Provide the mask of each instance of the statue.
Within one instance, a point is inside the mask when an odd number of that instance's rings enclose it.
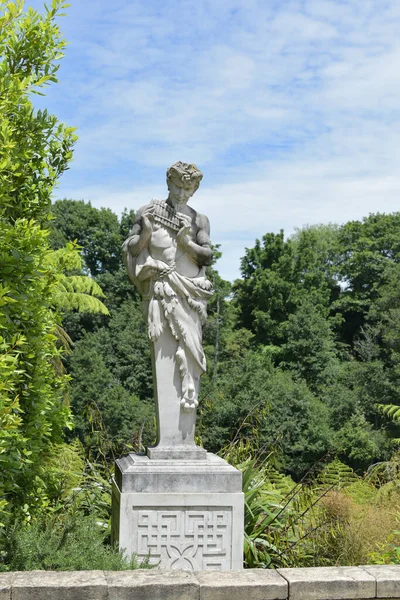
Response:
[[[147,561],[164,569],[215,570],[242,569],[244,502],[241,472],[219,457],[196,445],[194,438],[200,379],[207,366],[202,346],[202,327],[206,317],[206,305],[211,293],[211,284],[204,273],[212,258],[208,219],[186,204],[198,188],[203,175],[194,165],[178,162],[167,170],[168,197],[165,201],[153,200],[138,211],[131,231],[123,246],[124,261],[130,278],[141,293],[151,350],[157,417],[157,443],[145,453],[131,453],[116,460],[113,488],[112,539],[127,556]]]
[[[198,188],[203,174],[192,164],[177,162],[167,170],[168,199],[164,201],[154,200],[138,210],[131,233],[123,245],[123,257],[130,278],[142,296],[149,337],[152,347],[153,369],[158,418],[158,451],[164,448],[170,458],[173,447],[177,451],[194,447],[194,434],[195,414],[198,403],[199,379],[206,369],[206,363],[202,345],[202,326],[206,318],[206,305],[211,293],[211,284],[205,274],[205,267],[211,264],[212,254],[210,246],[208,219],[186,204]]]

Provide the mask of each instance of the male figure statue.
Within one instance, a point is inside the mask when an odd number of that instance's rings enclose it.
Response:
[[[157,416],[158,437],[156,446],[147,449],[147,455],[131,453],[117,460],[113,488],[113,538],[128,557],[135,555],[138,560],[150,558],[150,562],[164,569],[231,570],[242,568],[244,505],[240,472],[221,458],[195,445],[194,437],[200,377],[206,367],[202,344],[202,325],[206,317],[206,305],[211,286],[205,275],[205,268],[211,261],[208,220],[186,204],[198,187],[203,175],[194,165],[178,162],[167,170],[168,198],[164,201],[153,200],[138,211],[132,230],[123,246],[124,260],[131,278],[142,296],[151,348]]]
[[[177,162],[167,170],[167,181],[169,195],[166,201],[153,200],[138,211],[130,234],[123,246],[123,256],[130,277],[142,296],[149,337],[152,343],[153,367],[158,416],[158,448],[171,455],[171,448],[189,450],[189,446],[194,446],[195,410],[198,404],[199,378],[207,367],[202,346],[202,325],[206,318],[206,304],[211,292],[211,284],[205,276],[205,267],[211,263],[212,255],[210,245],[208,219],[186,204],[198,188],[203,174],[192,164]]]

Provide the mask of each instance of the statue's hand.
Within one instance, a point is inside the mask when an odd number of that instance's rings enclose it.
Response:
[[[154,214],[154,206],[150,206],[146,207],[142,214],[141,223],[141,224],[143,235],[147,237],[151,235],[153,230],[152,221]]]
[[[189,235],[191,231],[192,225],[192,220],[190,216],[184,214],[180,214],[179,217],[182,225],[177,235],[177,242],[184,246],[187,246],[189,242]]]

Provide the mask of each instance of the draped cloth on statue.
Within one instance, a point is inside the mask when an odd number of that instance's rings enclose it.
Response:
[[[181,382],[180,404],[186,410],[195,409],[198,405],[198,382],[201,375],[206,369],[206,361],[202,346],[202,326],[207,316],[206,309],[207,301],[211,295],[211,284],[204,274],[205,268],[199,269],[197,277],[188,277],[177,272],[175,262],[168,263],[152,258],[147,246],[135,257],[126,253],[126,260],[129,274],[142,295],[147,313],[148,333],[149,339],[156,343],[167,327],[177,343],[175,355],[176,361],[179,367]]]

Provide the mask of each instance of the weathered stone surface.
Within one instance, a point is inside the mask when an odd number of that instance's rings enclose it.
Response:
[[[365,570],[359,567],[315,567],[313,568],[296,568],[278,569],[278,572],[289,582],[289,596],[290,600],[351,600],[375,598],[376,584],[375,578]]]
[[[129,557],[134,553],[140,560],[150,556],[150,562],[163,569],[220,570],[242,569],[243,527],[243,509],[242,474],[222,459],[210,453],[206,453],[206,460],[200,461],[156,460],[144,455],[130,455],[118,460],[116,464],[116,481],[113,487],[113,538]]]
[[[194,460],[204,460],[204,449],[197,447],[194,441],[196,415],[200,378],[206,369],[206,361],[202,345],[202,327],[206,319],[207,300],[212,296],[211,283],[206,276],[206,267],[211,264],[212,252],[210,243],[208,219],[186,204],[200,186],[202,174],[195,165],[178,161],[167,170],[167,182],[169,193],[167,200],[154,200],[137,211],[132,229],[123,245],[123,257],[129,276],[143,298],[143,304],[151,347],[155,398],[156,402],[158,436],[156,447],[149,449],[149,457],[156,459],[175,458],[179,460],[188,455]]]
[[[202,328],[207,316],[207,301],[212,295],[211,284],[206,275],[206,267],[213,262],[208,219],[187,204],[197,189],[203,176],[195,165],[178,161],[167,170],[168,199],[154,200],[136,211],[134,224],[123,246],[123,258],[129,276],[141,295],[151,352],[157,426],[157,441],[155,446],[147,449],[147,455],[131,455],[117,460],[113,491],[112,530],[113,541],[130,557],[134,553],[140,559],[149,556],[151,563],[163,569],[216,570],[242,569],[244,499],[241,487],[242,474],[220,458],[209,453],[195,444],[195,427],[201,375],[206,371],[206,360],[202,345]]]
[[[206,571],[195,573],[200,585],[200,600],[275,600],[286,599],[288,596],[288,584],[286,580],[275,571],[271,570],[255,569],[251,569],[238,572],[218,572]]]
[[[11,573],[3,573],[5,574],[0,574],[0,600],[10,600],[11,596],[11,586],[13,578],[13,574]]]
[[[170,460],[194,460],[198,461],[202,460],[206,460],[207,451],[201,447],[189,444],[182,444],[180,445],[171,446],[163,445],[162,447],[156,446],[147,448],[147,455],[149,459],[161,461]]]
[[[255,569],[225,572],[207,571],[196,572],[182,571],[140,570],[117,572],[88,571],[76,572],[55,572],[37,571],[0,574],[0,600],[286,600],[368,600],[374,598],[381,600],[400,600],[400,565],[367,566],[361,567],[334,567],[267,570]]]
[[[150,564],[158,565],[161,569],[214,570],[240,570],[243,565],[243,493],[215,493],[207,492],[206,485],[203,493],[166,493],[120,493],[115,484],[112,492],[119,496],[119,503],[114,501],[114,506],[120,505],[120,518],[118,536],[120,546],[129,558],[134,553],[140,561],[150,556]]]
[[[205,455],[204,460],[190,460],[188,456],[181,460],[157,460],[142,454],[130,454],[116,461],[115,480],[121,492],[151,493],[218,492],[242,492],[242,476],[241,472],[216,455],[204,451]]]
[[[400,598],[400,565],[374,565],[372,566],[364,566],[363,568],[376,579],[376,594],[377,598],[382,598],[386,599],[393,598]]]
[[[12,600],[107,600],[107,584],[103,571],[56,572],[46,571],[32,571],[30,572],[17,572],[15,574],[12,586]]]
[[[134,570],[136,571],[114,572],[106,572],[105,575],[108,585],[108,600],[199,600],[199,583],[193,574],[183,571],[173,571]]]

